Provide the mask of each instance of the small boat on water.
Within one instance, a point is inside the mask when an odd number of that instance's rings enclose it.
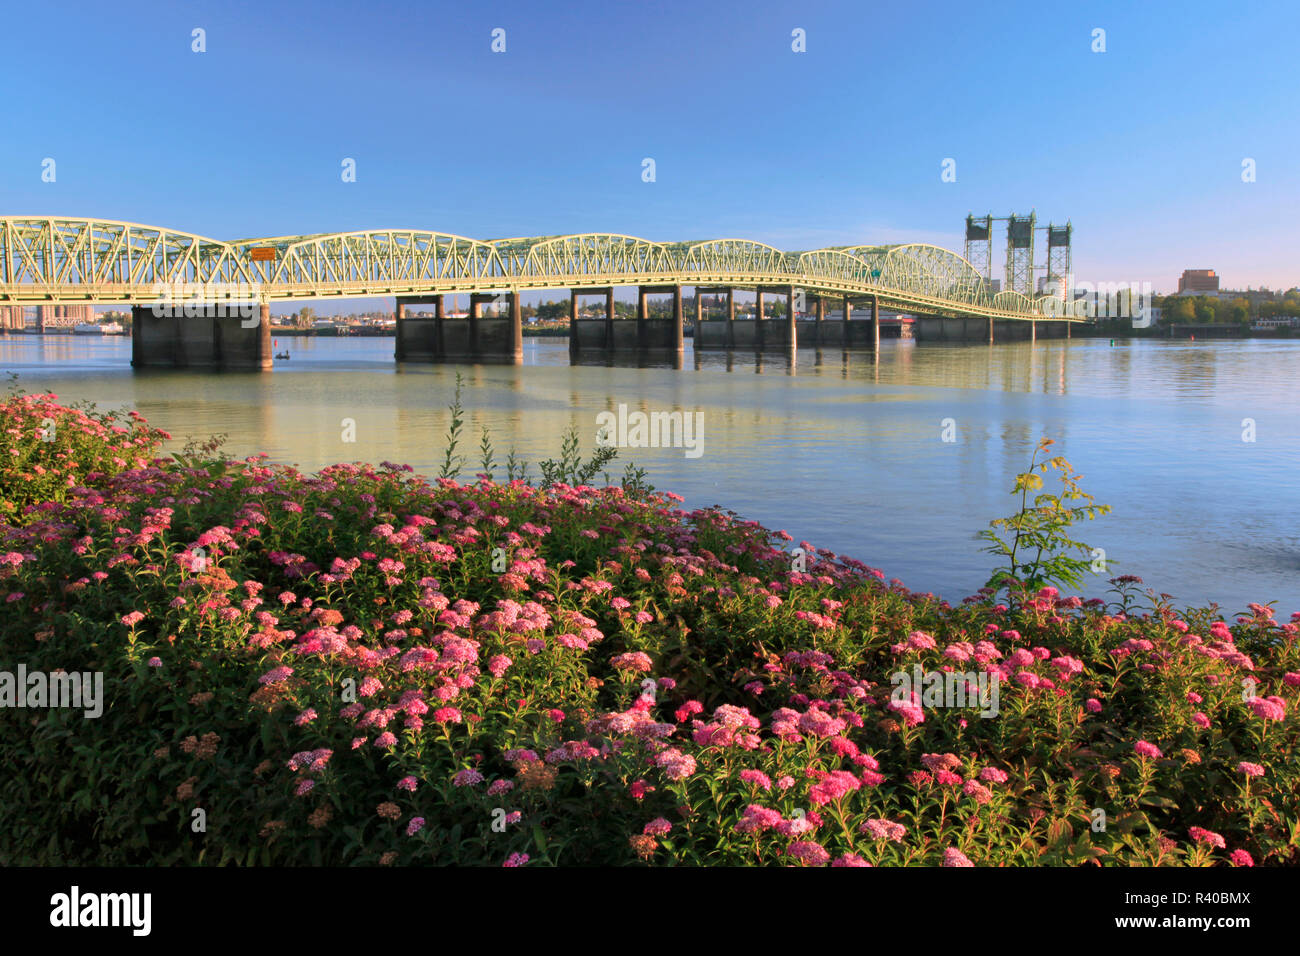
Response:
[[[286,351],[280,353],[276,353],[274,356],[275,359],[280,360],[287,360],[290,358],[290,354]]]

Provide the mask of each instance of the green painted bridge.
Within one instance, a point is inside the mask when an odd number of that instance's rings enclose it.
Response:
[[[831,344],[879,346],[881,308],[932,318],[957,339],[993,339],[995,321],[1007,329],[1024,323],[1031,338],[1040,322],[1069,331],[1069,321],[1044,310],[1043,302],[1010,290],[994,294],[973,264],[952,251],[928,244],[856,245],[790,253],[749,239],[664,243],[614,233],[482,240],[436,232],[396,229],[228,240],[133,223],[78,218],[0,217],[0,306],[133,304],[133,361],[138,365],[212,365],[269,368],[269,304],[276,301],[395,296],[398,322],[396,356],[400,361],[492,357],[518,360],[522,353],[520,292],[563,288],[571,291],[570,350],[682,349],[682,287],[696,290],[696,348],[768,348]],[[614,287],[637,286],[641,300],[634,333],[614,317]],[[702,300],[709,293],[726,292],[726,323],[706,324]],[[470,294],[468,322],[444,318],[443,295]],[[673,293],[673,319],[650,319],[646,294]],[[579,319],[579,295],[605,295],[605,320]],[[734,291],[757,292],[756,319],[735,319]],[[785,322],[766,321],[762,307],[764,294],[786,296]],[[864,343],[852,317],[855,302],[870,306],[871,336]],[[426,300],[437,304],[435,318],[406,318],[406,306]],[[480,307],[487,302],[510,306],[508,316],[484,316]],[[827,302],[842,312],[838,332],[825,320]],[[816,313],[812,324],[799,320],[798,314]],[[235,316],[229,304],[246,303]]]
[[[485,241],[431,231],[393,229],[224,241],[160,227],[96,219],[0,217],[0,304],[153,303],[164,285],[245,287],[256,301],[574,288],[609,285],[767,287],[793,285],[811,294],[877,296],[884,308],[945,316],[1026,319],[1044,316],[1040,303],[1012,290],[991,294],[983,277],[959,254],[930,244],[858,245],[789,253],[745,238],[663,243],[624,235],[590,234]]]

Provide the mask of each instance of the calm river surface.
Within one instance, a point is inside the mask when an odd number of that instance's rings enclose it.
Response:
[[[885,342],[880,354],[800,351],[795,369],[782,358],[687,352],[683,369],[570,366],[564,339],[526,339],[524,366],[395,366],[392,338],[278,339],[293,356],[270,373],[131,370],[129,337],[0,336],[0,372],[17,371],[21,388],[136,410],[177,438],[228,433],[227,450],[312,469],[337,461],[402,461],[425,473],[437,472],[458,370],[465,378],[466,452],[474,453],[482,425],[490,430],[500,462],[512,446],[530,462],[557,455],[564,431],[575,425],[590,452],[600,411],[625,403],[630,410],[703,412],[703,455],[688,459],[681,449],[623,449],[610,472],[620,474],[627,459],[646,469],[655,487],[684,495],[687,507],[716,504],[882,569],[914,589],[934,591],[955,602],[981,586],[992,563],[975,537],[990,519],[1012,512],[1011,484],[1040,436],[1049,436],[1083,476],[1083,488],[1114,509],[1075,536],[1107,551],[1113,574],[1132,573],[1187,605],[1217,602],[1233,613],[1250,601],[1276,601],[1281,618],[1300,608],[1300,524],[1296,517],[1297,466],[1300,462],[1300,341],[1050,341],[985,347]],[[342,442],[344,418],[356,420],[356,443]],[[1101,597],[1108,585],[1095,575],[1084,592]],[[954,419],[956,441],[943,442],[943,420]],[[1255,441],[1243,441],[1243,419],[1254,421]]]

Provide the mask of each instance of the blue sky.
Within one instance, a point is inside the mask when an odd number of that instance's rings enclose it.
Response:
[[[1299,3],[1034,3],[690,2],[261,3],[168,1],[9,6],[0,72],[8,92],[0,158],[0,214],[92,216],[161,225],[223,238],[389,227],[425,228],[483,238],[606,230],[668,241],[742,235],[792,250],[853,242],[931,241],[960,251],[966,212],[1029,212],[1075,225],[1075,274],[1096,281],[1148,281],[1169,292],[1184,268],[1215,268],[1228,287],[1300,285],[1300,128]],[[191,30],[206,30],[207,53],[191,52]],[[357,182],[341,181],[342,159],[356,159]],[[1106,53],[1091,52],[1093,28],[1106,30]],[[1257,182],[1242,183],[1242,159],[1255,159]],[[45,157],[57,161],[57,182],[40,180]],[[490,51],[494,28],[506,30],[506,53]],[[943,159],[956,160],[956,183],[941,182]],[[656,182],[642,182],[642,159],[655,160]],[[795,28],[806,31],[806,53],[790,49]]]

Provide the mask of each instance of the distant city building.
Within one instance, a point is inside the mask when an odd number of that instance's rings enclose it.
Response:
[[[1244,298],[1248,300],[1253,307],[1257,307],[1262,303],[1275,301],[1276,293],[1266,289],[1258,290],[1220,290],[1219,295],[1221,299],[1230,299]]]
[[[998,294],[1001,290],[1001,279],[989,279],[989,290],[991,294]]]
[[[1220,277],[1212,270],[1185,270],[1179,281],[1177,294],[1182,295],[1210,294],[1217,295],[1219,291]]]
[[[25,326],[25,308],[21,306],[0,306],[0,328],[11,330],[23,330]]]
[[[1276,317],[1258,318],[1254,321],[1252,328],[1261,330],[1268,329],[1300,327],[1300,317],[1296,316],[1274,316]]]

